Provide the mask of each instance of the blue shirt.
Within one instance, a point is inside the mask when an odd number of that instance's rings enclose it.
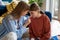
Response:
[[[10,15],[9,15],[5,17],[2,22],[0,29],[0,38],[4,37],[7,33],[11,32],[15,32],[16,33],[18,38],[21,38],[23,34],[27,31],[26,27],[25,27],[22,25],[26,22],[24,21],[27,21],[28,17],[24,16],[21,16],[20,20],[19,18],[19,23],[17,23],[17,20],[14,20],[12,16]],[[21,28],[17,29],[17,28],[19,24],[19,27]]]

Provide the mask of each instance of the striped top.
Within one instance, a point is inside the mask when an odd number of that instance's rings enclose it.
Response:
[[[18,38],[21,38],[23,34],[27,31],[26,27],[23,26],[23,25],[28,18],[29,17],[23,16],[21,16],[20,20],[19,18],[19,22],[18,24],[16,19],[15,21],[11,15],[6,16],[2,21],[2,24],[0,26],[0,39],[6,35],[7,33],[11,32],[15,32],[16,33]],[[18,25],[20,27],[21,28],[17,29]]]

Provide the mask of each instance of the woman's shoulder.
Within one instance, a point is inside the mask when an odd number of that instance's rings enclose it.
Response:
[[[7,16],[2,19],[4,20],[13,20],[13,19],[12,15],[7,15]]]

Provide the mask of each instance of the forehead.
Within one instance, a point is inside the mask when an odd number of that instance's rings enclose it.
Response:
[[[34,10],[37,11],[41,11],[39,10]],[[30,11],[33,12],[35,11]]]

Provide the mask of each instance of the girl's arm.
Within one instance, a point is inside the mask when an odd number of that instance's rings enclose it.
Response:
[[[44,28],[43,29],[44,31],[42,39],[44,39],[49,40],[51,32],[50,33],[51,29],[50,31],[51,26],[50,25],[50,21],[48,17],[46,15],[44,18]]]

